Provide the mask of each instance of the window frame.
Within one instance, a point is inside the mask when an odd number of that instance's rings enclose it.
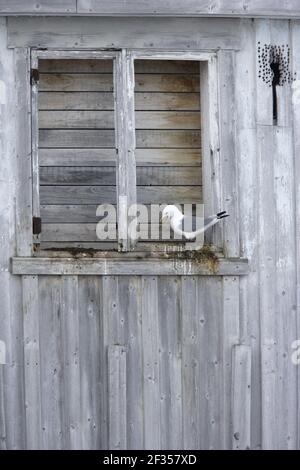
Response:
[[[219,85],[218,80],[218,56],[217,52],[183,51],[138,50],[125,48],[112,51],[108,50],[80,50],[31,50],[31,69],[38,69],[39,60],[46,59],[113,59],[113,66],[115,118],[116,180],[118,239],[118,250],[122,252],[132,251],[135,247],[135,242],[128,233],[129,220],[127,214],[127,207],[137,202],[136,191],[135,131],[134,80],[134,61],[138,59],[151,60],[191,60],[200,62],[200,85],[201,111],[202,117],[204,108],[206,119],[201,119],[202,151],[202,181],[204,208],[205,217],[222,208],[222,187],[220,161]],[[31,88],[31,127],[32,149],[32,216],[40,218],[38,131],[38,83],[33,82]],[[217,251],[222,251],[224,238],[223,224],[218,224],[206,233],[205,243],[213,245]],[[40,234],[33,235],[33,244],[40,245]],[[126,196],[127,205],[118,204],[122,196]],[[182,245],[177,249],[182,251]]]

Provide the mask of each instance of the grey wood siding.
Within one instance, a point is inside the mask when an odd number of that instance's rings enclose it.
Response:
[[[110,1],[106,0],[41,0],[37,3],[31,0],[0,0],[0,13],[7,14],[31,14],[42,15],[46,13],[51,14],[68,14],[89,15],[98,14],[110,16],[142,15],[147,16],[151,15],[156,16],[160,15],[171,16],[230,16],[253,17],[257,16],[288,17],[300,17],[300,12],[297,0],[291,0],[287,3],[282,4],[279,0],[250,0],[246,1],[238,0],[222,0],[218,2],[203,0],[186,0],[183,5],[181,1],[169,1],[162,4],[157,0],[151,2],[136,0],[130,0],[126,1],[114,0]]]
[[[12,18],[7,22],[0,17],[0,151],[1,155],[0,216],[1,237],[0,252],[0,340],[6,343],[6,364],[0,364],[0,449],[46,448],[155,448],[204,448],[298,449],[300,445],[299,368],[291,362],[292,342],[300,338],[300,244],[300,178],[299,167],[300,135],[299,79],[300,69],[300,21],[266,19],[242,20],[215,18],[200,20],[159,18],[151,35],[152,22],[141,19],[55,18]],[[220,117],[226,147],[218,150],[218,141],[212,147],[212,158],[219,172],[220,158],[228,178],[231,159],[236,163],[233,189],[225,184],[221,191],[225,209],[234,208],[226,230],[231,255],[250,259],[243,276],[237,276],[225,258],[222,272],[212,273],[199,260],[158,263],[135,259],[133,274],[125,258],[115,266],[106,256],[98,263],[95,259],[47,260],[32,258],[31,193],[30,167],[29,68],[28,46],[80,48],[111,47],[117,30],[116,46],[148,47],[153,40],[153,47],[165,49],[211,48],[217,50],[220,78],[218,90],[224,112]],[[271,89],[258,78],[257,41],[290,45],[291,67],[298,81],[278,88],[279,126],[273,126]],[[91,166],[96,169],[114,166],[114,149],[104,147],[98,157],[98,148],[82,149],[78,146],[70,151],[69,147],[40,149],[41,167],[51,166],[66,168],[63,178],[57,170],[44,170],[44,178],[58,178],[58,198],[65,178],[77,178],[76,168]],[[60,111],[60,97],[66,111],[111,111],[111,91],[95,92],[95,101],[86,98],[91,91],[53,91],[53,110]],[[152,153],[146,148],[138,150],[139,168],[164,164],[181,168],[181,149],[157,149]],[[70,196],[69,210],[59,214],[58,225],[69,213],[73,223],[87,224],[86,214],[91,217],[84,204],[78,213]],[[166,93],[165,102],[169,112],[176,103],[183,113],[188,111],[176,92],[171,96]],[[185,153],[189,168],[197,165],[197,148]],[[51,91],[45,91],[40,111],[50,112],[49,101]],[[55,211],[48,207],[45,213],[54,224]],[[222,75],[232,65],[232,82]],[[103,93],[103,108],[99,109],[97,93]],[[153,100],[150,111],[163,112]],[[141,93],[140,103],[150,102],[150,97]],[[12,272],[11,257],[19,258]],[[75,135],[66,133],[70,143]]]
[[[27,381],[27,444],[29,448],[66,449],[137,449],[192,449],[223,448],[232,437],[228,419],[230,409],[231,367],[227,353],[238,339],[238,310],[236,310],[228,330],[224,300],[238,288],[238,278],[205,277],[151,277],[47,276],[36,278],[29,276],[23,278],[23,286],[30,295],[27,301],[25,340],[27,352],[25,366]],[[225,407],[218,397],[218,390],[223,390]],[[244,390],[240,390],[243,399],[249,389],[246,384]],[[34,305],[39,305],[40,315],[35,314]],[[238,387],[244,386],[240,381]]]
[[[113,60],[78,60],[40,60],[40,67],[38,124],[39,128],[39,151],[42,155],[40,161],[40,197],[42,224],[41,243],[54,241],[71,242],[97,242],[96,231],[96,223],[92,226],[90,222],[95,221],[97,206],[102,203],[116,203],[116,154],[114,106]],[[54,152],[65,147],[73,160],[73,152],[79,150],[77,164],[81,166],[65,166],[64,160],[57,165],[59,158]],[[97,103],[95,112],[87,107],[81,111],[79,102],[83,97],[89,102]],[[74,224],[86,209],[87,211],[83,225]],[[72,109],[66,105],[63,98],[67,94],[73,101]],[[103,162],[102,157],[106,157],[103,148],[111,155],[111,162]],[[93,156],[97,166],[93,166],[89,152],[91,145],[94,152]],[[52,105],[52,95],[59,103],[59,111]],[[43,160],[43,150],[50,154],[46,163]],[[69,212],[67,204],[72,204],[75,211]],[[92,140],[91,134],[101,138]],[[74,219],[77,209],[80,215]],[[50,211],[51,217],[47,218]]]
[[[107,203],[116,205],[116,153],[113,88],[113,60],[48,60],[39,61],[40,76],[38,102],[40,180],[40,197],[42,224],[42,242],[81,243],[94,242],[97,248],[96,224],[100,219],[96,217],[97,205]],[[135,126],[137,151],[136,162],[137,202],[144,204],[202,203],[200,85],[199,62],[167,60],[135,60]],[[142,240],[150,237],[146,220],[142,230]]]

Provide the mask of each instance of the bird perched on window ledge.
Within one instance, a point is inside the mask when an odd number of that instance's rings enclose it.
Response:
[[[184,216],[180,210],[176,206],[172,205],[168,205],[163,209],[161,221],[164,222],[169,222],[170,225],[174,233],[190,241],[194,240],[197,236],[205,232],[209,228],[217,224],[220,220],[229,216],[226,211],[223,211],[204,219],[202,219],[192,216]],[[184,231],[184,227],[191,227],[195,226],[195,223],[198,228],[194,231]]]

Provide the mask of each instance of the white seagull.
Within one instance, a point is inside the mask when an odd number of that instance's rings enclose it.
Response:
[[[172,205],[168,205],[163,209],[161,221],[166,222],[168,221],[174,233],[184,237],[187,240],[193,240],[199,235],[217,223],[222,219],[229,216],[226,211],[223,211],[204,219],[204,220],[196,217],[190,216],[184,216],[180,210],[176,206]],[[191,232],[184,231],[184,227],[193,227],[196,222],[196,227],[201,227]]]

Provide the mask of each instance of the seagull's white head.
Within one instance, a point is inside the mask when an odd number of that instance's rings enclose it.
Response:
[[[172,205],[168,205],[163,209],[162,214],[162,222],[166,222],[167,221],[171,222],[171,221],[174,217],[177,218],[181,219],[183,217],[181,212],[176,206]]]

